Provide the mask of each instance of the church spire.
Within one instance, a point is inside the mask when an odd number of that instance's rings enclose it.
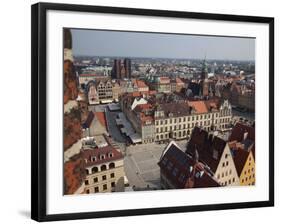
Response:
[[[208,70],[206,60],[206,53],[204,59],[202,63],[201,78],[202,81],[206,79],[207,77],[208,79]]]

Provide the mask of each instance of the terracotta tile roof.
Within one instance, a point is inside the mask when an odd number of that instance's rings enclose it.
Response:
[[[196,113],[208,113],[208,109],[207,106],[204,101],[188,101],[188,105],[193,108],[195,109]]]
[[[184,84],[184,83],[180,78],[176,78],[176,83],[179,84]]]
[[[199,155],[199,161],[200,161],[209,166],[212,172],[215,172],[217,168],[220,161],[221,156],[225,148],[226,144],[226,142],[222,139],[212,135],[211,133],[209,136],[208,132],[196,126],[193,130],[190,140],[187,146],[186,153],[193,156],[195,152],[196,149]],[[216,150],[217,156],[215,157],[214,155]]]
[[[84,129],[89,128],[94,118],[97,117],[97,118],[102,125],[107,129],[107,126],[105,114],[104,112],[89,112],[86,121],[82,124],[82,128]]]
[[[233,149],[232,152],[234,161],[238,176],[240,177],[242,171],[248,158],[250,154],[250,151],[248,151],[241,149]]]
[[[204,169],[204,165],[201,163],[196,163],[192,157],[185,153],[174,144],[173,143],[168,146],[165,153],[161,158],[158,164],[161,170],[161,173],[165,175],[174,186],[174,187],[178,189],[185,188],[190,188],[213,187],[218,187],[219,185]]]
[[[135,81],[134,79],[134,83],[139,87],[137,88],[143,88],[148,87],[145,83],[144,81],[136,79]]]
[[[132,92],[131,95],[135,97],[139,97],[143,95],[142,94],[141,92]]]
[[[151,104],[149,103],[145,104],[140,104],[136,106],[134,110],[138,112],[141,112],[145,110],[152,109],[153,108]]]
[[[214,97],[210,99],[205,101],[207,107],[210,112],[211,109],[215,109],[218,110],[221,103],[220,100],[220,98],[216,97]]]
[[[140,118],[142,122],[142,124],[144,124],[148,121],[149,121],[153,122],[154,120],[155,119],[151,116],[148,116],[143,113],[142,112]]]
[[[170,83],[170,78],[168,77],[159,77],[159,80],[161,84],[166,84]]]
[[[148,94],[150,95],[154,95],[158,92],[155,90],[149,90]]]
[[[185,188],[185,186],[191,173],[190,172],[190,168],[193,164],[191,158],[176,146],[176,145],[172,144],[167,150],[163,157],[161,159],[158,164],[160,168],[162,173],[171,181],[176,188]],[[175,170],[179,170],[177,172],[173,174],[174,169]]]
[[[244,139],[244,135],[247,131],[247,139],[254,141],[255,141],[255,128],[241,123],[236,123],[235,127],[232,130],[232,132],[230,136],[229,141],[233,141],[235,140],[239,142],[242,142]]]
[[[88,161],[86,162],[85,163],[85,167],[87,167],[100,164],[117,160],[122,159],[123,157],[122,153],[120,152],[112,146],[110,145],[104,147],[91,149],[85,149],[81,152],[83,160],[84,159]],[[95,161],[91,159],[95,157]],[[101,157],[104,156],[104,158]]]
[[[213,178],[208,174],[205,171],[202,176],[199,178],[193,178],[193,183],[194,181],[193,186],[194,188],[198,188],[215,187],[220,187],[220,184]]]
[[[94,112],[94,114],[102,125],[107,129],[107,124],[106,119],[105,112]]]
[[[158,110],[163,110],[166,116],[168,117],[170,113],[173,114],[174,117],[181,116],[189,115],[191,110],[190,106],[188,104],[175,102],[170,102],[172,103],[163,103],[158,106]]]

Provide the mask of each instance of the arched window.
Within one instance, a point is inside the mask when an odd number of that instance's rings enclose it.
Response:
[[[106,165],[102,165],[101,167],[101,171],[107,170],[106,169]]]
[[[85,169],[86,175],[89,175],[89,170],[87,169]]]
[[[94,173],[98,172],[98,167],[93,167],[92,169],[92,173]]]
[[[113,153],[112,152],[108,154],[108,157],[111,158],[113,157]]]
[[[115,168],[115,164],[114,163],[110,163],[109,165],[109,169]]]

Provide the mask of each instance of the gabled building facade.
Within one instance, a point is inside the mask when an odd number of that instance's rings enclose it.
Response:
[[[209,131],[216,130],[224,131],[230,129],[230,124],[232,116],[232,108],[228,101],[221,102],[217,99],[186,101],[182,100],[170,100],[169,102],[158,101],[152,96],[141,96],[135,97],[131,94],[126,94],[121,97],[121,108],[135,128],[138,132],[142,133],[142,128],[147,129],[149,124],[149,129],[151,134],[148,142],[155,141],[159,142],[168,141],[172,139],[180,140],[189,137],[194,127],[200,127]],[[138,104],[142,105],[146,104],[150,105],[149,111],[145,106],[140,106],[137,111],[135,109]],[[153,134],[151,128],[155,128]]]
[[[188,154],[184,153],[176,143],[172,141],[165,149],[161,155],[160,160],[158,164],[160,168],[160,181],[162,189],[175,189],[194,188],[215,187],[219,187],[219,184],[209,171],[205,169],[207,167],[198,160],[198,154],[194,155],[194,157]]]
[[[234,127],[230,136],[228,145],[231,149],[240,182],[240,185],[255,185],[255,131],[254,127],[246,124],[241,123],[237,123]]]
[[[200,161],[207,166],[207,168],[215,179],[218,181],[221,186],[239,185],[239,177],[237,173],[232,154],[227,142],[220,138],[213,135],[202,129],[195,127],[193,130],[190,141],[188,143],[186,151],[187,154],[193,156],[196,151],[199,155],[199,161]]]

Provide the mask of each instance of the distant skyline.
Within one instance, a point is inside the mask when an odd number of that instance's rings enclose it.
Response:
[[[255,60],[255,39],[253,38],[230,37],[208,36],[173,34],[145,33],[141,32],[106,31],[97,30],[75,29],[71,29],[72,35],[72,48],[74,56],[127,57],[175,58],[203,59],[206,55],[207,60],[215,59],[220,60]]]

